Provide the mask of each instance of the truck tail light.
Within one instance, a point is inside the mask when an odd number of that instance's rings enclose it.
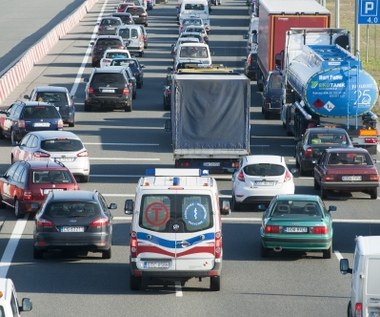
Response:
[[[310,147],[306,149],[304,155],[305,158],[312,158],[313,156],[313,149]]]
[[[38,151],[37,151],[33,153],[33,157],[34,159],[49,158],[50,156],[50,154],[44,152]]]
[[[284,180],[284,182],[287,182],[292,180],[292,174],[287,170],[286,169]]]
[[[239,181],[240,181],[244,182],[245,180],[244,174],[242,170],[241,170],[238,175],[237,177]]]
[[[110,224],[110,223],[109,219],[105,217],[101,217],[101,218],[96,219],[89,224],[89,227],[95,228],[99,228],[104,227]]]
[[[219,231],[215,233],[215,257],[217,258],[221,258],[222,254],[222,235],[220,231]]]
[[[355,309],[354,316],[357,317],[362,317],[362,303],[356,303],[355,305]]]
[[[26,124],[25,126],[25,121],[23,120],[18,120],[18,127],[21,128],[25,128]]]
[[[265,227],[265,233],[279,233],[280,231],[280,226],[274,225],[268,225],[266,226]]]
[[[137,235],[135,231],[133,231],[131,232],[130,243],[130,249],[131,257],[137,257],[137,252],[138,244]]]
[[[328,232],[328,227],[326,226],[316,226],[311,228],[310,233],[315,234],[321,234],[321,235],[329,233]]]

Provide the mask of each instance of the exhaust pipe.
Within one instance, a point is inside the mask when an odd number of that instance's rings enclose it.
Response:
[[[276,252],[281,252],[282,250],[282,248],[280,247],[275,247],[273,250]]]

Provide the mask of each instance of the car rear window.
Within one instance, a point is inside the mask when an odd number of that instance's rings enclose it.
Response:
[[[116,84],[122,84],[124,83],[124,79],[122,75],[123,74],[117,73],[97,73],[99,74],[95,74],[92,80],[92,85],[99,86],[99,85]]]
[[[285,173],[285,167],[281,165],[275,164],[263,163],[259,163],[261,164],[254,164],[248,165],[244,168],[244,172],[246,175],[253,176],[279,176]]]
[[[369,155],[368,155],[361,153],[349,152],[345,152],[347,153],[331,153],[328,162],[329,165],[373,165],[373,163]]]
[[[120,29],[118,33],[119,33],[120,36],[124,39],[131,37],[130,36],[130,29],[128,28],[123,28],[125,29]]]
[[[42,106],[26,106],[24,109],[23,114],[23,118],[26,119],[51,119],[60,117],[60,116],[57,109],[53,106],[46,106],[40,105]]]
[[[206,7],[202,4],[186,4],[185,6],[185,10],[196,10],[203,11],[205,8]]]
[[[120,23],[121,22],[116,19],[103,19],[100,24],[103,25],[119,25]]]
[[[91,202],[87,202],[79,201],[81,202],[73,201],[63,202],[52,202],[45,208],[44,215],[46,215],[55,218],[77,217],[90,218],[96,216],[100,214],[100,209],[98,204]]]
[[[38,92],[36,96],[36,101],[41,101],[46,102],[59,106],[63,105],[67,105],[68,103],[67,97],[66,93],[62,92]]]
[[[41,149],[42,149],[49,152],[75,152],[80,150],[83,149],[83,145],[81,141],[76,139],[70,139],[65,138],[61,139],[55,139],[45,140],[41,142]]]
[[[188,46],[186,47],[181,47],[180,53],[180,57],[201,58],[208,58],[208,52],[206,48],[204,47]]]
[[[343,145],[347,144],[347,138],[345,134],[329,134],[320,133],[316,134],[310,134],[309,140],[309,144],[336,144]]]
[[[273,205],[271,216],[278,217],[307,217],[322,217],[322,212],[320,207],[317,202],[307,201],[300,201],[278,201],[274,207]]]
[[[118,39],[98,39],[96,46],[105,47],[109,47],[122,46],[122,44],[120,40]]]
[[[212,209],[210,196],[206,195],[144,195],[141,202],[140,211],[139,225],[143,228],[154,231],[161,232],[194,232],[204,230],[213,227]]]
[[[127,11],[133,15],[144,13],[144,9],[143,8],[135,7],[129,7],[128,6]]]
[[[35,184],[46,184],[55,183],[57,184],[72,183],[73,181],[71,174],[66,170],[35,170],[33,171],[32,172],[32,183]]]

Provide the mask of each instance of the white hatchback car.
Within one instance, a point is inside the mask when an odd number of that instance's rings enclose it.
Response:
[[[270,155],[250,155],[242,158],[238,168],[233,175],[232,180],[232,207],[235,211],[241,209],[242,204],[270,202],[273,197],[279,194],[294,194],[295,190],[295,186],[293,176],[286,164],[284,156]]]
[[[90,173],[90,165],[88,152],[81,140],[76,134],[68,131],[33,131],[35,132],[30,132],[20,141],[18,145],[13,148],[11,154],[11,162],[22,160],[53,160],[62,162],[71,172],[72,174],[82,182],[88,182]]]
[[[110,66],[111,63],[114,58],[130,58],[132,57],[128,49],[107,49],[104,53],[104,54],[100,61],[100,68]]]

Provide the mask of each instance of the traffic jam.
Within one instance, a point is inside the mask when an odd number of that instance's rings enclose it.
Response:
[[[0,142],[4,148],[0,176],[0,207],[4,221],[23,222],[28,231],[24,249],[30,249],[30,262],[71,266],[71,262],[119,263],[122,252],[128,293],[140,295],[163,289],[172,289],[179,298],[187,289],[222,294],[229,289],[231,267],[231,239],[239,232],[231,232],[239,223],[250,224],[249,237],[236,238],[241,242],[254,239],[249,246],[257,261],[277,271],[276,265],[300,261],[305,267],[329,267],[328,275],[345,280],[346,289],[335,309],[348,316],[380,316],[380,232],[375,212],[378,201],[379,174],[377,166],[378,137],[377,116],[374,112],[379,90],[375,79],[352,53],[353,38],[347,29],[333,28],[332,13],[317,0],[249,0],[237,3],[202,0],[159,1],[155,0],[106,1],[92,17],[94,33],[82,41],[88,49],[78,89],[55,80],[31,80],[19,97],[0,108]],[[0,316],[18,316],[28,311],[44,316],[33,297],[12,274],[0,276]],[[336,232],[352,222],[350,218],[337,219],[342,211],[361,208],[369,211],[368,220],[375,218],[368,231],[350,227],[350,251],[339,251],[343,238]],[[230,42],[224,23],[234,9],[244,17],[244,27],[239,26],[239,39]],[[21,288],[29,297],[17,298],[16,289]],[[225,57],[237,48],[240,56]],[[285,315],[295,316],[298,312],[289,310]],[[261,313],[272,311],[267,306]]]

